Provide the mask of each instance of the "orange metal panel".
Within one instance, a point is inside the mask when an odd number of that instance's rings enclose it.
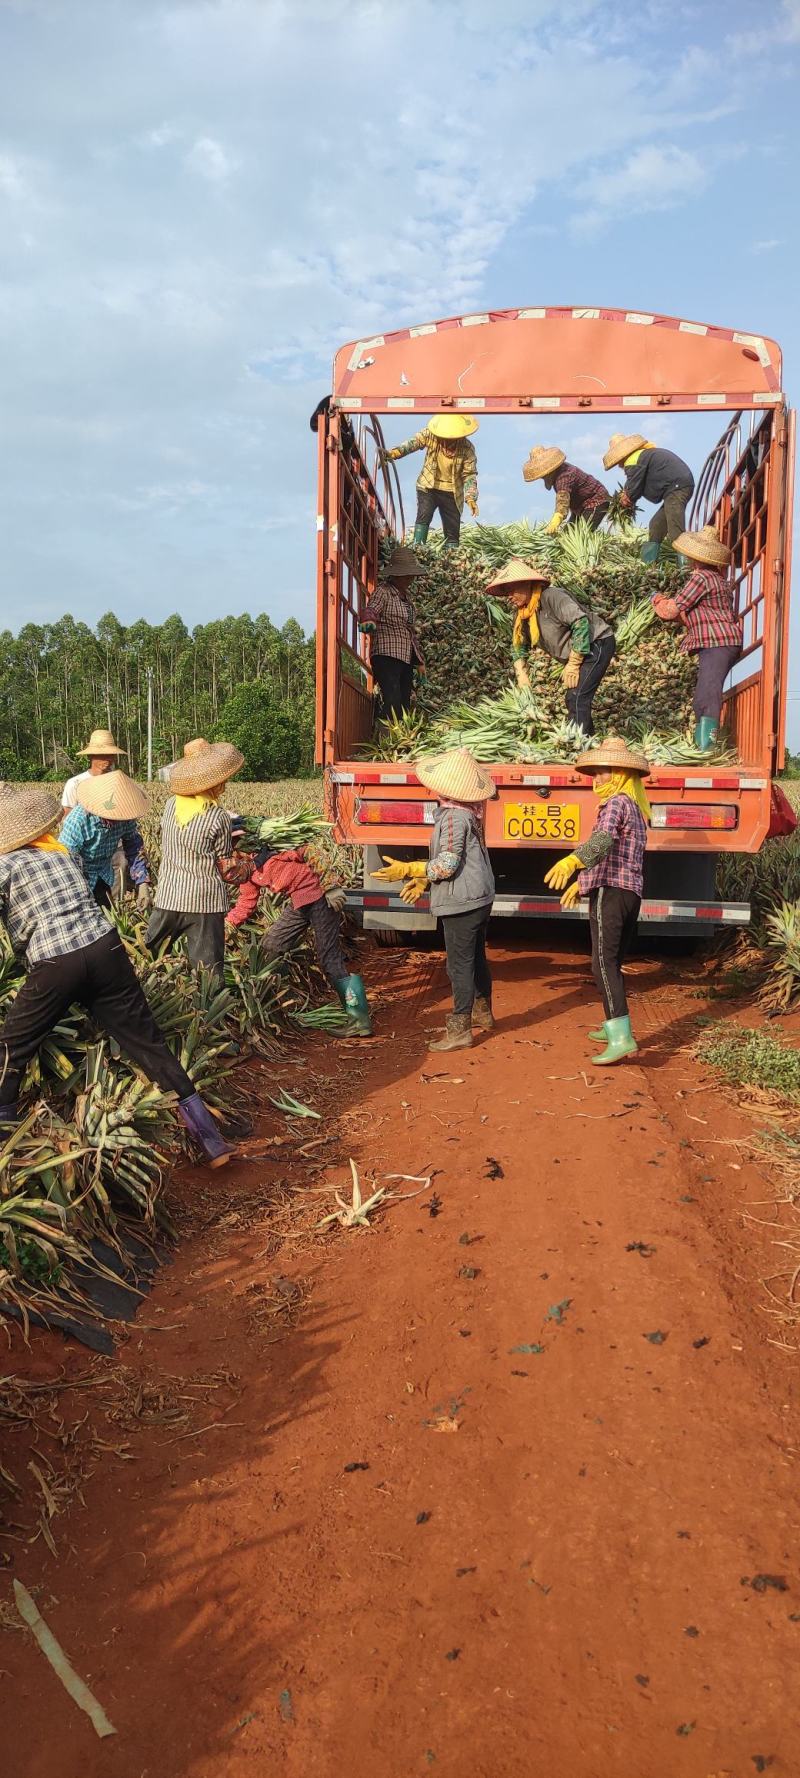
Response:
[[[777,342],[753,334],[667,316],[597,308],[542,308],[504,311],[446,319],[348,344],[336,352],[332,393],[336,404],[356,410],[432,413],[448,406],[482,407],[494,412],[545,409],[643,410],[649,407],[749,409],[780,399],[781,355]]]

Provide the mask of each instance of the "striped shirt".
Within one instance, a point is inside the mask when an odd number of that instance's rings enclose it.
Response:
[[[574,850],[584,867],[579,876],[580,894],[585,896],[598,887],[618,887],[642,895],[644,858],[647,839],[647,827],[642,813],[630,796],[620,794],[611,797],[601,806],[594,829],[586,842]]]
[[[555,512],[564,516],[570,512],[576,517],[592,513],[601,504],[608,505],[610,500],[608,489],[594,476],[569,463],[565,462],[548,480],[556,493]]]
[[[681,652],[694,653],[704,648],[723,647],[743,647],[743,631],[741,619],[737,618],[734,611],[732,588],[727,573],[707,567],[695,570],[681,590],[674,595],[673,602],[685,623],[685,632],[680,645]]]
[[[91,894],[80,862],[71,855],[27,847],[0,857],[0,916],[6,927],[14,952],[24,955],[28,966],[83,949],[108,935],[113,929]]]
[[[107,819],[88,811],[79,804],[71,808],[62,826],[59,836],[60,842],[82,860],[90,888],[94,888],[99,879],[112,888],[114,883],[114,859],[120,845],[128,864],[132,881],[138,885],[149,881],[149,871],[141,834],[137,823],[134,819],[116,820]]]
[[[474,498],[477,494],[477,460],[474,447],[469,439],[457,440],[455,452],[447,452],[442,449],[442,441],[425,428],[401,445],[387,451],[387,458],[393,461],[421,450],[425,450],[425,458],[416,483],[418,489],[439,489],[452,492],[459,510],[463,510],[465,497]]]
[[[157,910],[203,914],[226,913],[229,905],[228,890],[216,863],[232,851],[231,817],[227,810],[216,805],[197,815],[183,827],[179,827],[175,818],[175,799],[171,796],[166,805],[161,826],[162,858],[154,901]]]
[[[423,668],[424,663],[417,635],[415,607],[410,599],[401,594],[391,584],[379,583],[369,599],[361,629],[372,636],[372,653],[385,655],[406,663],[416,662]]]

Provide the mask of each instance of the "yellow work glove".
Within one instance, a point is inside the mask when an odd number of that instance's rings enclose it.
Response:
[[[385,882],[393,882],[420,877],[425,878],[427,873],[427,865],[425,860],[413,861],[401,861],[388,857],[384,867],[371,873],[375,878]]]
[[[545,873],[544,880],[545,884],[556,891],[561,892],[578,870],[583,869],[581,861],[577,854],[573,852],[561,858]]]
[[[562,681],[565,689],[576,689],[579,683],[580,671],[584,660],[584,656],[572,650],[569,656],[563,671]]]
[[[531,684],[530,677],[525,662],[521,659],[514,659],[514,672],[517,685],[521,690],[530,690]]]
[[[427,878],[416,877],[405,880],[400,891],[400,899],[408,905],[413,905],[427,892],[428,886]]]
[[[557,533],[564,520],[565,515],[557,511],[551,519],[545,529],[545,534],[553,535]]]
[[[561,906],[565,911],[569,911],[574,908],[580,899],[580,887],[577,877],[567,888],[561,896]]]

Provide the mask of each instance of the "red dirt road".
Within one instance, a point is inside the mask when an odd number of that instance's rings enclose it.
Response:
[[[590,1067],[584,1034],[596,1014],[586,958],[495,949],[499,1030],[469,1052],[429,1056],[423,1035],[447,1000],[440,956],[377,956],[372,973],[386,983],[374,1045],[314,1044],[307,1072],[284,1077],[321,1104],[315,1070],[330,1070],[344,1115],[324,1173],[290,1172],[295,1183],[347,1187],[352,1154],[366,1191],[390,1173],[437,1174],[426,1194],[380,1213],[374,1231],[270,1245],[271,1162],[204,1184],[206,1208],[222,1192],[227,1214],[182,1243],[113,1364],[68,1352],[72,1372],[94,1369],[104,1387],[145,1385],[154,1415],[102,1438],[128,1447],[131,1463],[101,1447],[81,1506],[53,1525],[60,1556],[16,1546],[15,1568],[117,1728],[117,1738],[100,1743],[25,1635],[0,1634],[3,1778],[416,1778],[746,1778],[800,1773],[800,1721],[792,1700],[800,1643],[800,1568],[792,1471],[797,1413],[790,1396],[793,1357],[773,1344],[751,1236],[742,1236],[737,1207],[767,1191],[723,1142],[737,1123],[718,1091],[676,1098],[699,1082],[678,1050],[699,1007],[657,962],[632,965],[633,1012],[643,1045],[640,1061],[609,1072]],[[301,1279],[307,1296],[291,1327],[258,1309],[289,1288],[275,1279]],[[190,1396],[201,1378],[188,1433],[169,1405]]]

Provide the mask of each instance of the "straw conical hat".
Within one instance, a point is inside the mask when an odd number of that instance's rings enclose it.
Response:
[[[236,747],[226,742],[206,743],[192,755],[179,761],[170,772],[169,783],[171,791],[178,795],[196,795],[225,783],[240,770],[244,762],[244,757]]]
[[[689,531],[682,533],[674,540],[673,549],[699,562],[720,567],[729,566],[732,556],[732,550],[721,541],[714,526],[703,526],[698,532]]]
[[[27,845],[44,834],[57,823],[62,813],[60,801],[46,785],[29,785],[19,788],[4,783],[0,790],[0,854],[7,854]]]
[[[522,470],[524,481],[531,482],[543,478],[557,470],[566,460],[564,451],[556,447],[548,447],[537,445],[532,448]]]
[[[544,564],[532,563],[515,556],[505,565],[488,585],[486,591],[503,591],[521,583],[539,583],[547,585],[552,583],[552,573]]]
[[[647,441],[642,434],[625,435],[621,434],[615,434],[610,438],[608,447],[602,459],[605,469],[609,470],[620,464],[633,452],[645,446]]]
[[[462,439],[476,431],[479,426],[479,422],[474,416],[454,413],[434,416],[428,423],[427,428],[428,432],[439,438],[455,440]]]
[[[646,776],[650,770],[650,765],[644,753],[633,751],[622,738],[617,736],[609,736],[604,742],[582,754],[576,759],[575,764],[577,770],[590,773],[595,770],[604,769],[619,772],[636,772]]]
[[[86,746],[82,749],[78,750],[81,755],[98,756],[123,755],[126,751],[118,746],[110,729],[96,729],[92,733]]]
[[[183,751],[183,758],[185,759],[194,757],[206,747],[209,745],[205,738],[198,737],[188,741],[184,746]]]
[[[110,821],[138,820],[148,813],[149,805],[148,799],[144,791],[130,778],[119,769],[109,773],[84,779],[77,785],[77,799],[80,805],[92,814]]]
[[[385,565],[383,572],[393,578],[409,578],[421,575],[425,572],[423,565],[412,550],[403,545],[397,545],[393,550]]]
[[[425,756],[415,761],[413,768],[421,783],[442,798],[467,803],[473,803],[491,798],[495,793],[495,785],[489,774],[466,748],[458,748],[436,755]]]

